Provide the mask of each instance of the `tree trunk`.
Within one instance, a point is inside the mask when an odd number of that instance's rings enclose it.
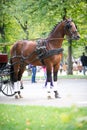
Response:
[[[73,75],[73,71],[72,60],[72,40],[67,41],[69,42],[68,47],[68,63],[67,74],[69,75]]]

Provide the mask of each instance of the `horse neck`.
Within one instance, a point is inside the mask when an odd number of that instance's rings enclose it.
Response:
[[[48,40],[51,47],[52,48],[60,48],[62,45],[62,41],[63,43],[65,33],[64,30],[64,23],[62,21],[61,23],[57,25],[54,31],[49,35]]]

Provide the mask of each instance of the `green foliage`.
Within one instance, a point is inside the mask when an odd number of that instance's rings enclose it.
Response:
[[[86,130],[87,128],[87,108],[78,108],[74,106],[73,106],[70,108],[60,108],[50,107],[30,106],[26,106],[8,105],[0,105],[0,129],[7,130]]]

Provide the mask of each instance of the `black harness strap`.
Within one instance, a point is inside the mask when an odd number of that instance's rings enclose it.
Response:
[[[39,59],[43,66],[44,64],[45,66],[44,59],[42,57],[47,53],[46,44],[46,40],[38,40],[37,43],[36,50],[35,50],[37,54],[38,59]]]

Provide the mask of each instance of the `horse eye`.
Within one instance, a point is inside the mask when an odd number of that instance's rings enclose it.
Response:
[[[67,23],[66,28],[70,29],[72,26],[73,25],[68,24]]]

